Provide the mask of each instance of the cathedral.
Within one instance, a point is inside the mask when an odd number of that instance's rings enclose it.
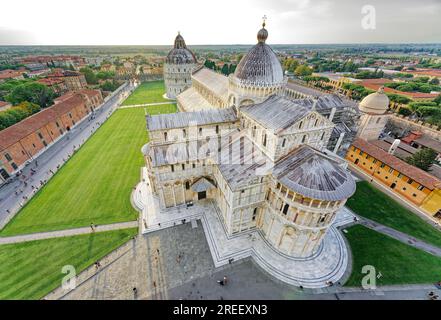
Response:
[[[257,35],[258,42],[241,60],[234,74],[227,77],[202,67],[195,67],[196,61],[193,53],[187,48],[181,35],[177,36],[174,48],[167,57],[164,74],[168,97],[176,97],[180,113],[147,116],[147,126],[151,141],[143,148],[148,175],[153,194],[157,196],[162,210],[209,200],[214,201],[220,212],[220,217],[228,235],[232,236],[253,229],[259,230],[269,243],[280,253],[294,257],[309,257],[317,252],[329,227],[346,201],[355,191],[355,183],[343,160],[327,148],[335,126],[332,119],[339,102],[347,107],[338,97],[318,97],[303,99],[290,99],[287,79],[273,49],[266,43],[268,33],[264,25]],[[328,103],[334,110],[325,116],[320,112]]]

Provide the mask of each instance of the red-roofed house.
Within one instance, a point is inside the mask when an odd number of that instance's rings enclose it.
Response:
[[[350,163],[360,169],[378,182],[386,186],[395,193],[399,194],[428,213],[441,219],[441,180],[420,169],[409,164],[392,155],[375,145],[365,140],[357,138],[353,142],[347,153],[346,158]]]

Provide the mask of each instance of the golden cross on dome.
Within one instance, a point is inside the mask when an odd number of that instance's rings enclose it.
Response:
[[[262,26],[265,27],[266,25],[267,16],[265,15],[262,17],[263,21]]]

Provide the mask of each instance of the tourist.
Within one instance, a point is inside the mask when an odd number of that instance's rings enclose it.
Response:
[[[218,280],[217,283],[222,286],[224,286],[224,281],[222,280]]]
[[[93,222],[92,222],[90,226],[93,233],[95,230],[95,226]]]
[[[225,276],[224,275],[223,280],[223,281],[226,286],[227,282],[227,277]]]

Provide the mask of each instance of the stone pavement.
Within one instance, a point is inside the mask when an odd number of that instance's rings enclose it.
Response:
[[[213,260],[216,267],[228,265],[232,260],[236,261],[242,259],[252,257],[259,266],[277,279],[286,283],[307,288],[320,288],[326,286],[326,282],[331,281],[335,283],[343,277],[348,265],[348,250],[341,234],[337,227],[353,222],[354,217],[350,211],[345,209],[341,210],[327,234],[320,248],[313,256],[306,258],[295,258],[276,251],[266,240],[260,231],[255,229],[247,232],[232,236],[228,235],[223,224],[216,206],[211,200],[199,201],[189,208],[185,205],[168,209],[160,209],[158,199],[153,194],[148,179],[146,169],[142,168],[142,182],[135,188],[132,201],[142,213],[141,229],[144,234],[178,225],[185,221],[201,220]]]
[[[69,292],[65,292],[60,288],[45,298],[50,299],[169,299],[168,289],[181,286],[198,278],[208,276],[215,270],[200,222],[197,228],[193,229],[190,223],[182,225],[147,234],[138,236],[121,250],[119,255],[114,257],[114,260],[108,263],[101,263],[102,267],[98,270],[92,268],[86,276],[79,275],[83,281],[77,281],[77,288]],[[136,295],[132,289],[136,287]]]
[[[62,230],[57,231],[36,233],[6,237],[0,237],[0,245],[5,244],[19,243],[24,242],[54,238],[58,238],[62,237],[80,235],[85,234],[89,234],[93,232],[100,232],[116,230],[132,228],[138,228],[138,221],[129,221],[131,222],[126,222],[104,225],[98,225],[94,227],[93,231],[91,227],[92,226],[79,228]]]
[[[113,96],[106,98],[105,102],[95,111],[94,118],[87,117],[81,122],[80,122],[61,138],[42,152],[39,156],[34,157],[32,161],[22,169],[23,174],[20,179],[16,179],[8,184],[1,186],[0,191],[0,230],[6,225],[28,200],[29,201],[42,185],[41,186],[40,181],[49,181],[57,171],[69,158],[72,154],[75,146],[76,150],[87,141],[90,137],[110,116],[115,111],[119,105],[135,87],[129,85],[125,86]],[[30,174],[31,169],[37,170],[35,174]],[[24,183],[26,180],[27,186]]]
[[[68,291],[58,288],[44,299],[177,299],[194,300],[217,299],[232,300],[255,299],[261,300],[278,299],[340,299],[427,299],[427,293],[432,290],[441,296],[441,290],[437,290],[433,285],[393,286],[381,287],[376,290],[365,290],[357,288],[344,288],[335,286],[319,289],[301,289],[279,282],[261,269],[250,257],[220,268],[214,266],[203,229],[198,220],[198,227],[193,229],[190,223],[140,235],[115,251],[108,257],[100,261],[102,267],[97,270],[94,265],[78,275],[76,290]],[[229,283],[222,287],[218,283],[226,275]],[[136,286],[137,292],[136,296],[133,290]]]

